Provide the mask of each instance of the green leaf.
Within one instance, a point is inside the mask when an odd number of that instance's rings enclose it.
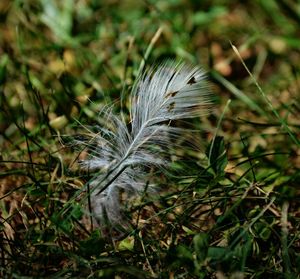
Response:
[[[177,250],[177,257],[181,259],[189,260],[193,261],[193,255],[190,249],[187,247],[183,245],[179,245],[176,250]]]
[[[210,170],[201,169],[200,170],[197,177],[197,181],[196,185],[197,189],[207,189],[208,184],[210,184],[214,178],[213,174],[208,171]]]
[[[229,253],[227,252],[229,252],[227,248],[221,247],[209,247],[207,252],[207,256],[212,259],[214,260],[218,260],[225,259],[227,254]]]
[[[83,216],[83,212],[81,206],[79,204],[75,204],[71,207],[73,207],[71,213],[72,217],[73,217],[78,220]]]
[[[134,238],[131,236],[130,236],[126,238],[119,243],[118,249],[121,251],[127,250],[132,251],[134,250]]]
[[[207,12],[201,11],[196,12],[193,16],[192,19],[195,25],[200,25],[204,26],[210,23],[216,19],[217,18],[226,14],[227,12],[227,11],[226,7],[222,6],[216,6],[214,7],[213,7],[208,11]]]
[[[210,164],[215,173],[220,175],[223,176],[228,162],[226,151],[225,147],[224,138],[220,136],[217,136],[211,143],[208,148],[206,153],[208,156]]]
[[[0,84],[4,83],[6,76],[6,71],[7,65],[9,61],[9,56],[6,54],[4,54],[0,59]]]
[[[209,241],[209,236],[205,233],[200,233],[196,235],[193,240],[195,252],[199,261],[202,262],[206,259],[208,251]]]
[[[100,231],[96,230],[94,231],[93,231],[91,235],[88,239],[81,241],[80,240],[80,244],[79,249],[81,255],[82,253],[85,257],[89,257],[95,255],[95,256],[100,254],[103,250],[105,245],[105,241],[101,236],[101,235]]]
[[[64,218],[59,214],[58,213],[54,213],[50,218],[50,219],[52,222],[54,224],[61,230],[65,233],[68,234],[70,234],[72,230],[73,226],[73,224],[69,217],[69,216]]]
[[[53,1],[42,0],[43,9],[43,13],[41,16],[41,21],[49,27],[56,37],[60,42],[73,44],[75,40],[72,40],[72,34],[71,34],[73,23],[73,18],[74,0],[61,1],[60,6],[55,2]]]

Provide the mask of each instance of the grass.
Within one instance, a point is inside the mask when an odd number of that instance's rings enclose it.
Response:
[[[299,212],[300,205],[299,112],[299,66],[300,56],[299,23],[300,19],[299,4],[290,0],[248,1],[186,1],[182,0],[164,1],[84,1],[2,0],[0,4],[0,204],[1,219],[0,256],[0,273],[3,278],[258,278],[300,278],[300,247]],[[84,155],[68,146],[65,136],[75,136],[83,131],[83,127],[99,123],[98,111],[108,104],[115,104],[128,120],[128,95],[136,77],[142,69],[166,58],[172,58],[202,65],[207,69],[216,97],[216,105],[212,115],[192,122],[199,132],[193,139],[203,146],[201,152],[186,148],[183,154],[174,151],[172,164],[166,173],[152,169],[149,180],[161,188],[159,197],[154,199],[148,193],[126,205],[134,227],[128,236],[117,241],[106,240],[97,228],[92,229],[89,221],[83,215],[82,199],[85,187],[93,174],[82,172],[78,166],[78,159]]]

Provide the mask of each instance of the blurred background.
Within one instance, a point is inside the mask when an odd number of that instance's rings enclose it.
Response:
[[[112,276],[112,271],[101,273],[97,257],[101,254],[110,263],[105,268],[120,269],[121,275],[125,266],[138,267],[131,272],[136,277],[142,269],[152,278],[164,273],[165,278],[176,278],[173,274],[181,274],[183,278],[235,278],[227,274],[239,270],[239,276],[276,276],[274,278],[295,278],[300,272],[299,238],[300,124],[299,82],[300,64],[300,2],[291,0],[256,0],[246,1],[224,0],[172,0],[168,1],[152,0],[134,1],[98,0],[0,0],[0,204],[1,216],[1,272],[10,271],[10,276],[44,276],[48,273],[60,276]],[[199,228],[181,211],[175,212],[179,217],[170,222],[164,233],[156,233],[157,227],[152,227],[152,240],[138,245],[131,239],[122,242],[122,250],[112,246],[106,247],[98,235],[91,234],[79,221],[82,215],[76,204],[67,218],[61,219],[56,214],[73,194],[89,180],[78,172],[77,153],[65,145],[62,135],[73,135],[82,130],[81,126],[96,123],[99,110],[108,104],[113,104],[126,115],[129,107],[128,95],[136,77],[141,70],[166,59],[174,59],[201,66],[207,71],[216,99],[216,106],[211,116],[195,123],[196,127],[205,131],[204,139],[208,142],[217,134],[225,140],[220,142],[220,152],[226,151],[226,159],[214,175],[206,177],[202,185],[190,192],[185,203],[201,194],[207,202],[207,210],[214,209],[205,217],[208,225]],[[213,264],[197,250],[198,244],[206,251],[208,245],[228,248],[208,258],[216,260]],[[238,239],[252,247],[245,251],[240,246],[230,245],[234,235],[246,227],[250,231],[246,241],[244,232]],[[265,208],[269,215],[253,228],[247,225],[257,222],[256,216],[264,216]],[[210,238],[192,237],[200,231],[209,231]],[[210,198],[218,196],[224,198],[213,206]],[[289,222],[282,225],[282,216],[286,216],[289,207]],[[208,184],[215,189],[211,192],[203,190]],[[269,205],[271,195],[276,196],[276,202]],[[295,277],[282,277],[283,271]],[[155,242],[158,235],[166,239]],[[199,259],[200,264],[194,262],[195,254]],[[231,216],[224,221],[222,215]],[[231,263],[222,262],[223,257]],[[140,278],[147,278],[143,272]],[[242,260],[236,264],[237,257]]]

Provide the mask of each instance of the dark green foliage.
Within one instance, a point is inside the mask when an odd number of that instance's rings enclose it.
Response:
[[[169,1],[152,0],[148,1],[0,0],[0,278],[277,278],[292,279],[300,277],[300,188],[299,118],[300,112],[299,55],[299,4],[289,0],[247,1],[226,0],[202,1],[173,0]],[[112,240],[116,228],[100,229],[91,224],[88,206],[88,182],[95,173],[79,170],[78,161],[85,158],[85,150],[74,150],[70,138],[84,139],[89,129],[95,132],[104,120],[97,116],[105,106],[112,104],[130,125],[128,95],[140,70],[168,57],[200,65],[207,69],[216,97],[216,105],[211,115],[193,121],[173,124],[198,131],[185,134],[178,144],[186,146],[185,151],[171,150],[169,168],[165,170],[150,169],[147,185],[156,184],[159,197],[144,193],[141,199],[132,199],[126,206],[128,219],[132,221],[123,238]]]
[[[212,168],[216,175],[223,176],[225,172],[225,168],[226,168],[228,162],[226,152],[225,146],[224,139],[223,137],[217,136],[211,143],[208,150],[207,154],[211,168]]]

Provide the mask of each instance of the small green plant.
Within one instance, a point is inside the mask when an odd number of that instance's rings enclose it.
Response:
[[[299,109],[299,10],[295,1],[280,0],[258,1],[188,1],[184,0],[116,1],[0,0],[0,268],[0,278],[245,278],[299,278],[300,254],[299,206],[300,202]],[[112,239],[104,236],[103,230],[91,225],[87,203],[89,183],[95,174],[81,169],[78,163],[87,159],[87,150],[77,151],[66,141],[68,136],[81,134],[81,142],[86,128],[95,133],[105,127],[108,119],[98,115],[110,104],[114,105],[111,113],[118,114],[130,132],[130,93],[143,68],[170,59],[184,61],[188,64],[205,66],[215,97],[215,107],[208,116],[175,122],[171,126],[187,131],[173,141],[167,156],[168,168],[148,168],[141,195],[127,203],[123,201],[125,218],[131,221],[131,227],[126,229],[122,239]],[[120,191],[120,200],[127,201],[128,193]],[[151,185],[157,185],[156,194],[151,195]],[[156,145],[151,145],[151,152],[158,152]]]

